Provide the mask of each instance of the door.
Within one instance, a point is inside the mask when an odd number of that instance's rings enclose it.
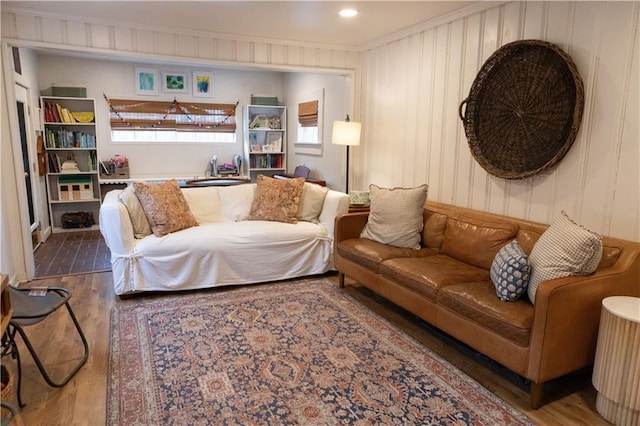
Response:
[[[26,199],[27,205],[24,211],[28,214],[29,226],[32,237],[33,250],[37,249],[40,239],[38,233],[38,220],[36,212],[36,204],[34,186],[34,180],[37,176],[37,166],[35,160],[35,155],[32,148],[34,145],[30,137],[31,133],[31,125],[28,102],[28,93],[26,88],[20,85],[16,85],[16,103],[19,133],[22,157],[22,168],[27,196]]]

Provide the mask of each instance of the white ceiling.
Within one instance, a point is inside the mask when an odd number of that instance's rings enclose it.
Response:
[[[337,45],[347,48],[361,48],[391,34],[404,30],[419,23],[440,17],[479,2],[475,1],[360,1],[337,0],[313,1],[86,1],[9,1],[1,0],[0,7],[6,9],[39,11],[50,15],[87,18],[93,22],[118,23],[135,26],[175,28],[179,30],[202,31],[223,36],[227,35],[236,38],[264,38],[299,42]],[[344,6],[358,9],[359,16],[347,19],[342,18],[337,14]]]

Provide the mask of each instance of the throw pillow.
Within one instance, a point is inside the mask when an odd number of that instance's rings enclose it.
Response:
[[[127,186],[118,196],[118,200],[126,207],[133,227],[134,236],[136,239],[140,239],[152,234],[151,228],[141,204],[136,195],[133,186]]]
[[[490,274],[491,279],[494,284],[498,298],[503,301],[515,301],[519,299],[522,294],[526,292],[529,280],[531,268],[528,261],[528,256],[523,252],[516,239],[499,250],[495,257],[491,267]]]
[[[150,184],[139,182],[135,182],[133,185],[135,193],[138,198],[152,229],[154,236],[161,237],[170,233],[191,227],[198,224],[191,212],[176,180],[174,179],[165,182]]]
[[[277,179],[262,175],[257,176],[257,185],[248,220],[258,220],[275,221],[294,224],[297,223],[297,214],[303,187],[305,180],[303,177],[292,179]]]
[[[181,191],[189,207],[189,209],[199,224],[224,222],[225,219],[222,213],[219,191],[219,187],[215,186],[207,186],[203,187],[185,188]]]
[[[528,292],[531,302],[535,303],[536,290],[541,282],[571,275],[587,275],[595,271],[602,256],[602,245],[601,236],[575,223],[563,210],[561,215],[555,219],[549,227],[540,237],[533,247],[529,257],[529,261],[532,269]]]
[[[328,188],[313,183],[305,182],[303,186],[297,217],[297,220],[318,223],[318,217],[321,213],[326,196],[328,192]]]
[[[247,220],[255,194],[256,184],[241,184],[225,187],[219,187],[219,195],[221,206],[221,210],[224,220],[234,222]]]
[[[421,234],[424,222],[423,217],[423,209],[427,196],[428,188],[426,184],[413,188],[383,188],[371,183],[370,188],[370,211],[367,223],[361,233],[360,237],[397,247],[419,249]]]

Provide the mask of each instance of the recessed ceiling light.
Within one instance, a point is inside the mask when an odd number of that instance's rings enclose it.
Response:
[[[340,16],[345,17],[353,17],[357,15],[358,13],[358,11],[354,9],[344,9],[339,12]]]

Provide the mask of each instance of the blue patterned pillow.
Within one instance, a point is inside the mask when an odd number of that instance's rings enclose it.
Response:
[[[524,253],[516,240],[504,246],[496,255],[491,266],[490,275],[496,289],[497,296],[503,301],[514,301],[520,298],[521,295],[527,291],[531,269],[528,260],[528,256]]]

